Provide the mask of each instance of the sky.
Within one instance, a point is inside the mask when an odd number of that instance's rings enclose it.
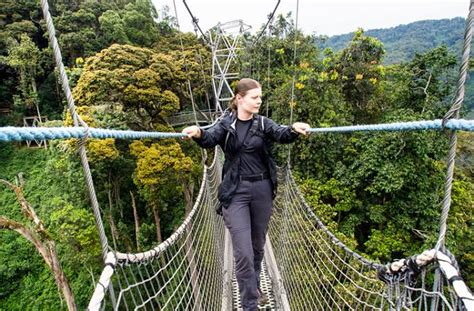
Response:
[[[306,34],[328,35],[329,36],[351,32],[360,27],[365,30],[381,28],[388,28],[410,23],[418,20],[452,18],[460,16],[466,18],[468,13],[469,5],[469,0],[333,0],[281,0],[275,15],[293,12],[293,17],[296,21],[296,12],[298,8],[298,27]],[[251,32],[257,32],[262,25],[266,23],[268,16],[276,6],[278,0],[185,0],[194,16],[198,19],[199,26],[204,32],[219,23],[223,23],[235,20],[241,20],[252,27]],[[170,8],[170,15],[175,16],[174,3],[176,6],[178,20],[181,31],[194,31],[191,18],[184,5],[183,0],[151,0],[159,12],[164,5]]]

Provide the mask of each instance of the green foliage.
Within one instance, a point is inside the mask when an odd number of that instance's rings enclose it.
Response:
[[[308,122],[313,128],[364,123],[376,123],[441,118],[448,108],[455,88],[456,57],[449,52],[460,43],[455,26],[444,32],[448,24],[462,24],[463,20],[418,23],[429,39],[420,40],[421,34],[412,32],[410,25],[397,27],[389,36],[399,40],[392,46],[390,38],[375,36],[373,31],[358,31],[348,37],[345,46],[317,46],[318,38],[300,33],[290,14],[278,16],[267,34],[248,52],[241,51],[240,69],[262,81],[264,96],[263,112],[284,125],[296,120]],[[413,255],[433,246],[436,241],[446,167],[447,137],[442,132],[314,134],[291,145],[291,163],[307,200],[330,230],[350,247],[376,260],[385,261]],[[174,28],[175,22],[165,8],[158,17],[149,0],[129,1],[59,1],[51,4],[59,39],[79,112],[90,126],[119,129],[172,130],[165,120],[172,113],[191,109],[188,80],[198,106],[202,107],[210,88],[210,51],[191,33],[181,33]],[[193,142],[159,141],[160,142],[111,140],[88,140],[88,155],[106,232],[115,249],[128,251],[155,246],[157,228],[164,240],[182,222],[187,205],[182,192],[192,195],[192,183],[198,179],[200,150]],[[98,276],[102,265],[98,237],[74,143],[51,142],[49,150],[30,150],[14,144],[0,144],[0,178],[11,180],[22,170],[27,181],[26,195],[57,241],[61,260],[81,309],[85,308],[93,287],[91,275]],[[0,108],[19,107],[8,119],[0,115],[0,125],[18,123],[27,112],[24,107],[36,102],[51,119],[64,117],[66,124],[72,124],[70,117],[63,113],[64,103],[37,2],[32,0],[16,1],[8,0],[0,5],[0,17],[4,26],[0,31],[1,79],[0,84]],[[63,309],[52,277],[31,245],[12,232],[1,231],[0,236],[0,280],[0,309],[15,310],[37,307],[41,309]],[[448,223],[447,247],[454,253],[471,288],[474,268],[472,227],[474,188],[472,165],[473,151],[471,133],[459,133],[457,168]],[[20,220],[22,216],[12,192],[0,191],[0,214]],[[302,284],[316,278],[302,269],[294,281]],[[137,240],[132,209],[132,193],[136,205],[140,228]],[[299,240],[295,247],[303,253],[304,244],[319,242],[308,236]],[[287,146],[276,148],[281,160],[287,160]],[[439,37],[447,37],[446,46],[438,46]],[[301,232],[290,232],[296,239]],[[161,218],[157,224],[154,211]]]
[[[184,214],[184,191],[187,191],[194,174],[193,173],[197,168],[189,156],[185,156],[179,144],[170,141],[148,144],[141,141],[134,141],[130,146],[130,153],[137,158],[137,165],[134,174],[134,182],[137,186],[141,195],[147,203],[147,206],[154,216],[155,224],[155,230],[163,236],[167,236],[179,225],[183,218]],[[146,242],[144,235],[140,238]],[[177,193],[182,194],[177,197]],[[160,222],[156,221],[159,217]]]
[[[384,262],[390,262],[394,260],[393,255],[395,253],[400,253],[406,249],[406,244],[409,243],[409,238],[401,231],[397,228],[396,228],[391,224],[381,229],[372,229],[370,233],[369,240],[365,244],[366,250],[370,253],[376,258]]]
[[[4,300],[0,299],[0,310],[14,310],[16,311],[32,309],[33,305],[36,310],[67,310],[65,303],[62,302],[53,277],[49,269],[44,266],[32,267],[30,262],[38,261],[41,262],[41,258],[36,252],[33,246],[32,246],[28,254],[28,261],[27,265],[32,268],[16,285],[13,292]]]
[[[164,117],[179,109],[179,99],[176,94],[183,93],[180,82],[184,81],[184,76],[177,66],[172,57],[144,48],[140,48],[128,45],[113,45],[109,48],[104,50],[87,60],[83,72],[73,93],[78,105],[97,105],[118,106],[134,117],[128,124],[133,128],[152,129],[159,124],[165,124]]]
[[[459,62],[462,52],[463,38],[465,30],[465,18],[457,17],[452,19],[430,20],[420,21],[387,29],[378,29],[368,30],[364,33],[368,36],[376,38],[382,42],[386,51],[384,59],[384,64],[393,64],[408,63],[418,55],[422,55],[433,50],[439,52],[439,47],[444,46],[446,50],[456,56],[456,60]],[[318,38],[318,44],[322,49],[326,48],[330,48],[336,51],[340,51],[346,47],[354,36],[354,32],[346,34],[329,37],[322,36]],[[474,92],[474,79],[468,79],[466,86],[467,88],[465,105],[468,112],[474,109],[474,101],[472,100]],[[417,91],[421,92],[426,85],[427,80],[429,76],[429,72],[425,72],[424,85]],[[458,73],[456,68],[447,73],[454,76]],[[455,86],[450,83],[445,83],[446,88]],[[431,104],[436,104],[436,100],[432,100]]]
[[[79,308],[85,308],[92,290],[89,270],[97,275],[101,268],[100,250],[97,233],[83,184],[83,177],[78,164],[78,159],[70,159],[51,145],[49,150],[39,149],[16,149],[10,144],[1,144],[0,155],[5,164],[0,167],[0,178],[12,181],[17,173],[23,172],[26,183],[24,191],[26,198],[33,207],[57,241],[58,254],[63,268],[72,286]],[[28,309],[32,306],[57,310],[64,309],[66,305],[61,305],[61,299],[52,275],[42,259],[31,244],[14,232],[2,230],[0,234],[0,252],[3,262],[0,272],[0,279],[5,280],[1,285],[0,305],[8,310]],[[23,219],[14,194],[3,187],[0,193],[0,214],[19,221]]]
[[[60,197],[55,197],[53,203],[56,206],[61,206],[61,208],[52,212],[49,220],[51,229],[55,234],[54,239],[65,244],[75,253],[74,257],[78,262],[78,263],[86,261],[90,255],[88,254],[96,254],[100,253],[98,238],[93,215],[88,211],[84,209],[77,209],[72,204],[62,201]]]
[[[36,78],[40,71],[40,52],[38,48],[30,38],[25,34],[21,34],[19,42],[12,40],[8,49],[8,56],[4,57],[0,57],[0,63],[3,63],[11,67],[17,71],[19,78],[19,84],[18,89],[21,93],[17,97],[18,107],[19,111],[26,112],[28,116],[28,110],[35,115],[39,114],[38,101],[38,95],[37,91]]]
[[[355,34],[349,46],[341,51],[335,62],[335,69],[341,82],[342,90],[345,97],[346,101],[352,105],[355,117],[354,122],[361,123],[365,123],[373,121],[369,117],[376,118],[380,110],[380,104],[376,100],[376,95],[379,89],[379,82],[384,78],[384,68],[380,64],[385,53],[382,43],[376,39],[365,35],[360,28]]]
[[[457,179],[453,182],[452,203],[448,219],[447,248],[452,250],[461,268],[461,274],[466,280],[469,288],[474,288],[474,281],[471,277],[474,272],[474,246],[472,242],[474,239],[474,231],[472,228],[472,220],[474,216],[474,186],[473,179],[465,176],[458,170]]]
[[[121,19],[120,15],[117,11],[111,10],[106,10],[99,18],[100,26],[101,30],[104,34],[104,39],[108,42],[113,43],[124,44],[128,44],[130,43],[125,31],[125,22]]]
[[[346,243],[374,260],[387,261],[416,254],[435,245],[439,228],[440,206],[443,196],[443,187],[446,170],[445,162],[448,146],[447,137],[440,132],[382,132],[335,134],[313,134],[308,138],[297,141],[291,149],[292,168],[301,178],[301,189],[323,222]],[[319,127],[366,123],[384,123],[439,118],[446,112],[454,92],[455,82],[452,72],[455,65],[455,57],[443,46],[415,55],[413,59],[402,64],[386,66],[382,65],[384,50],[382,43],[359,30],[346,47],[337,52],[327,49],[321,54],[311,44],[311,38],[298,40],[296,66],[292,65],[292,44],[281,39],[263,37],[260,55],[252,57],[262,63],[254,66],[260,69],[259,75],[268,77],[268,86],[264,83],[265,102],[271,102],[271,117],[284,123],[288,122],[291,108],[294,120],[306,121],[313,127]],[[462,182],[454,186],[460,195],[453,195],[453,206],[459,204],[463,207],[452,213],[451,226],[460,232],[448,239],[452,249],[463,249],[456,255],[462,259],[461,266],[469,273],[472,268],[472,260],[460,252],[470,253],[472,224],[468,220],[473,205],[471,200],[472,172],[468,168],[470,151],[469,137],[462,140],[460,175]],[[280,22],[276,25],[285,25],[287,30],[275,33],[292,35],[291,22]],[[281,160],[287,159],[287,148],[278,148]],[[275,52],[268,57],[268,48]],[[268,61],[271,74],[266,73]],[[295,100],[290,100],[293,89]],[[469,174],[466,180],[462,174]],[[273,41],[278,41],[278,49]]]
[[[174,22],[165,12],[160,20],[150,0],[102,1],[84,1],[74,2],[61,0],[50,3],[50,10],[52,14],[61,51],[66,66],[74,66],[76,59],[91,56],[114,43],[127,44],[150,47],[156,43],[161,33],[169,34],[173,32]],[[32,91],[25,92],[25,85],[32,81],[26,74],[31,75],[31,72],[22,71],[15,65],[0,66],[0,72],[3,78],[0,82],[0,108],[14,108],[14,102],[18,103],[20,108],[38,102],[42,112],[48,115],[50,120],[59,116],[62,112],[64,106],[61,87],[58,82],[54,69],[52,51],[48,46],[46,27],[38,1],[30,0],[16,1],[6,0],[0,6],[0,20],[3,27],[0,31],[0,59],[8,55],[8,50],[22,42],[26,42],[22,37],[28,37],[37,50],[21,54],[28,56],[20,58],[30,67],[42,68],[44,74],[38,71],[32,75],[37,85]],[[21,116],[26,115],[37,115],[36,109],[32,110],[18,109],[8,117],[0,116],[0,124],[7,124],[12,125],[21,124]],[[16,85],[20,85],[19,90],[14,89]],[[12,74],[12,67],[17,73]]]

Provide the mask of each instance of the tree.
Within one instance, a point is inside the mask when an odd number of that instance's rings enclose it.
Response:
[[[136,47],[128,45],[119,45],[115,44],[86,61],[83,73],[73,93],[78,105],[106,105],[110,107],[114,106],[130,114],[128,121],[129,127],[141,129],[158,129],[166,124],[165,117],[179,109],[179,99],[176,93],[183,93],[184,74],[180,71],[174,59],[170,56],[155,52],[149,49]]]
[[[53,273],[58,289],[60,289],[66,301],[69,310],[76,310],[75,299],[68,281],[59,261],[54,240],[50,236],[46,230],[42,222],[38,217],[35,211],[25,198],[23,194],[23,180],[21,175],[19,175],[20,185],[17,186],[5,180],[0,180],[0,182],[14,191],[23,213],[34,225],[34,228],[31,227],[2,216],[0,216],[0,229],[9,229],[17,232],[34,245],[46,263]]]
[[[414,59],[408,62],[392,66],[387,70],[387,74],[390,78],[385,83],[383,87],[391,92],[386,92],[387,99],[394,103],[391,109],[408,109],[419,114],[425,118],[441,118],[447,110],[447,105],[450,104],[450,97],[455,87],[453,72],[456,62],[455,56],[449,53],[445,46],[441,46],[422,54],[416,53]]]
[[[380,114],[380,104],[375,100],[378,99],[374,96],[378,91],[380,82],[384,75],[384,69],[381,65],[382,59],[385,51],[381,42],[374,38],[365,36],[363,30],[359,29],[355,34],[352,40],[347,47],[340,52],[337,57],[335,68],[341,81],[342,90],[347,102],[352,104],[354,108],[355,123],[367,123],[375,120],[371,116]]]
[[[210,87],[211,75],[210,77],[211,67],[211,54],[209,48],[202,43],[193,33],[182,33],[175,31],[170,34],[163,35],[158,38],[157,42],[153,45],[153,49],[157,52],[172,56],[176,63],[180,71],[184,73],[186,82],[191,87],[193,99],[199,107],[207,108],[208,94]],[[192,101],[189,92],[189,86],[176,93],[180,100],[180,110],[192,110]]]
[[[7,57],[1,57],[0,61],[8,65],[17,70],[20,82],[19,89],[22,95],[17,98],[17,105],[22,105],[28,109],[35,108],[37,116],[41,118],[39,106],[36,78],[40,70],[40,52],[38,48],[30,38],[26,34],[20,35],[20,43],[12,40],[9,48]]]
[[[108,10],[102,14],[99,18],[100,27],[102,32],[104,33],[104,37],[105,41],[109,44],[115,44],[113,43],[122,44],[129,44],[130,42],[125,31],[125,24],[121,18],[118,12],[114,10]]]
[[[191,159],[184,155],[179,144],[172,142],[153,143],[148,146],[140,141],[134,141],[130,146],[130,150],[131,154],[137,157],[137,166],[134,176],[134,181],[150,207],[155,221],[157,241],[162,242],[160,211],[171,211],[178,212],[177,206],[173,206],[171,210],[165,206],[165,198],[176,197],[176,191],[180,192],[186,197],[192,199],[192,193],[185,196],[183,192],[188,192],[192,191],[190,184],[193,167],[193,163]]]

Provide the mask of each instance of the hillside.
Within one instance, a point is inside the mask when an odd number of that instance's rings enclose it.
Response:
[[[412,59],[416,52],[424,52],[444,44],[456,55],[460,55],[465,25],[465,20],[461,17],[451,19],[431,20],[418,21],[409,24],[396,26],[391,28],[366,30],[366,35],[376,38],[383,42],[386,52],[384,63],[391,64]],[[321,42],[322,48],[329,47],[336,51],[344,48],[353,37],[354,33],[332,36]]]
[[[465,19],[461,17],[457,17],[452,19],[430,20],[419,21],[404,25],[383,29],[375,29],[364,31],[367,36],[375,37],[383,43],[386,51],[383,62],[388,65],[402,62],[409,61],[414,57],[415,53],[423,53],[441,45],[446,45],[451,52],[460,58],[465,26]],[[320,45],[322,49],[329,47],[336,51],[346,47],[355,33],[352,33],[334,36],[326,38],[321,38]],[[467,81],[465,99],[465,105],[467,112],[464,118],[472,118],[474,115],[474,79],[471,78]],[[458,72],[452,72],[454,76]]]

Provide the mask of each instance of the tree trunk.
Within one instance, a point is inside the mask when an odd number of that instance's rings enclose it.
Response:
[[[194,183],[184,182],[183,185],[183,189],[185,201],[185,213],[187,216],[192,209],[193,205],[193,197],[194,187]]]
[[[108,193],[109,207],[109,211],[107,217],[110,225],[114,249],[117,250],[117,243],[116,243],[119,238],[118,231],[113,218],[112,213],[113,208],[112,207],[112,201],[111,192],[109,189]]]
[[[139,240],[140,234],[140,222],[139,217],[137,211],[135,198],[132,191],[130,191],[131,198],[132,202],[132,206],[134,218],[135,228],[136,246],[137,251],[139,252],[140,250]]]
[[[31,85],[34,96],[34,102],[37,113],[37,115],[40,121],[40,123],[44,121],[41,117],[39,106],[37,90],[37,88],[36,82],[33,76],[31,79]]]
[[[161,230],[160,229],[160,218],[157,205],[155,201],[151,201],[151,206],[155,222],[156,230],[157,242],[160,243],[162,242]]]
[[[51,256],[51,264],[53,272],[57,286],[61,289],[66,300],[66,303],[68,307],[68,310],[76,310],[76,307],[73,294],[69,284],[65,275],[61,267],[57,254],[55,245],[53,241],[48,241],[47,244],[49,244],[49,249]]]
[[[67,279],[62,269],[57,255],[55,243],[46,230],[42,222],[31,205],[29,203],[24,196],[22,188],[24,184],[23,178],[21,174],[18,175],[19,186],[17,186],[4,180],[0,180],[0,182],[7,186],[14,191],[23,214],[35,224],[35,233],[20,223],[8,219],[0,216],[0,229],[4,228],[14,230],[20,234],[34,245],[46,263],[52,271],[57,285],[62,292],[69,310],[77,310],[73,293],[70,287]]]
[[[46,242],[42,242],[39,236],[43,235],[43,233],[36,234],[21,224],[12,220],[0,216],[0,229],[9,229],[17,232],[33,244],[53,273],[56,284],[61,291],[66,301],[68,310],[77,310],[73,293],[70,287],[67,279],[62,269],[57,256],[55,244],[53,240],[47,240]],[[37,229],[39,232],[41,229]]]

